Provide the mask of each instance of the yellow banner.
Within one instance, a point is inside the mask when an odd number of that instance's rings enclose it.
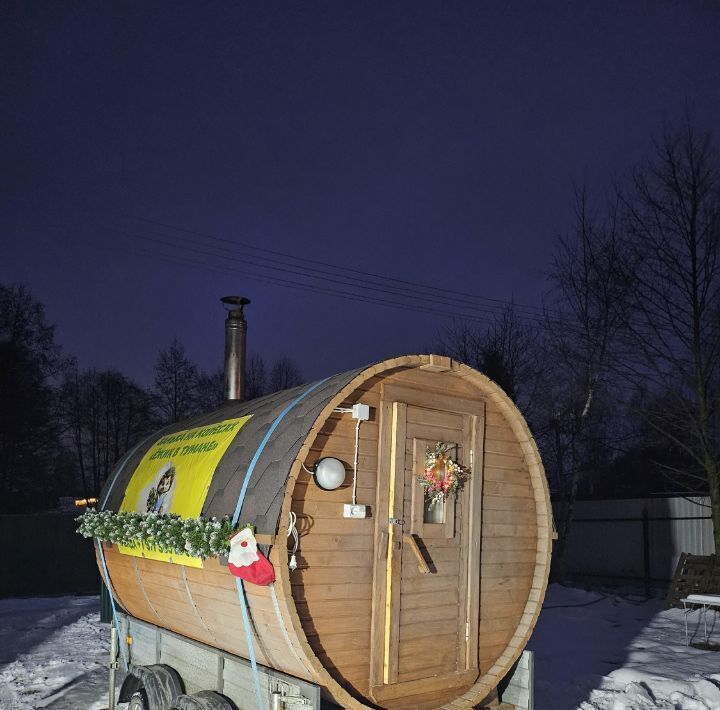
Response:
[[[218,423],[172,433],[161,438],[146,452],[129,481],[119,511],[166,514],[172,513],[185,518],[193,518],[200,515],[217,465],[240,429],[250,419],[249,415],[244,417],[224,420]],[[120,553],[202,568],[202,560],[195,557],[165,553],[140,546],[136,548],[119,546]]]

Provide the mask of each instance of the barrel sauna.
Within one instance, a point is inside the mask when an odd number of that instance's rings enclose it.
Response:
[[[473,708],[491,695],[522,652],[535,625],[544,596],[550,564],[552,519],[546,480],[536,444],[519,410],[494,382],[472,368],[441,356],[411,354],[248,402],[232,402],[215,412],[166,428],[131,452],[110,478],[101,497],[106,509],[118,510],[132,473],[154,440],[180,430],[251,414],[217,464],[201,510],[204,517],[232,515],[246,482],[238,523],[255,525],[258,540],[277,572],[274,587],[245,585],[258,663],[319,684],[327,698],[345,708]],[[223,558],[209,558],[200,568],[128,555],[109,544],[102,544],[115,599],[134,617],[247,659],[248,650],[235,581]],[[440,442],[453,446],[459,462],[470,469],[470,477],[454,499],[446,500],[443,520],[424,507],[424,491],[416,476],[424,469],[426,448]],[[357,503],[369,506],[370,518],[344,518],[344,505],[351,501],[357,422],[344,410],[357,403],[370,405],[370,419],[360,425],[357,464]],[[343,460],[349,473],[340,489],[329,491],[318,487],[311,474],[314,464],[324,456]],[[296,570],[290,571],[287,530],[291,512],[296,513],[299,538]]]

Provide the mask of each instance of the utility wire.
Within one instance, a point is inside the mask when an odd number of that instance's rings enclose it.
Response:
[[[326,282],[350,288],[370,290],[374,292],[406,299],[412,298],[416,301],[428,301],[432,304],[438,303],[461,310],[469,311],[473,314],[480,313],[492,315],[497,315],[497,311],[486,306],[476,305],[461,305],[450,299],[446,299],[398,292],[388,288],[369,287],[328,276],[321,278],[307,273],[301,269],[277,267],[271,267],[255,261],[251,258],[223,254],[192,246],[184,245],[182,249],[202,256],[219,258],[225,260],[230,260],[241,264],[271,271],[321,281],[321,288]],[[136,233],[131,235],[135,239],[157,245],[173,248],[178,245],[174,242]],[[531,320],[529,316],[518,314],[524,318]],[[456,313],[457,316],[466,314]],[[364,296],[363,292],[357,295]]]
[[[412,311],[487,322],[487,314],[495,317],[511,304],[517,317],[539,324],[551,316],[541,308],[509,302],[427,284],[389,277],[384,275],[336,265],[328,262],[309,259],[193,230],[146,218],[113,211],[119,217],[152,225],[180,233],[204,240],[231,245],[237,249],[238,245],[252,251],[262,252],[308,264],[324,266],[334,271],[303,266],[255,254],[241,256],[239,252],[223,247],[214,247],[215,252],[183,245],[184,249],[206,257],[236,261],[268,271],[276,271],[315,281],[327,281],[352,289],[364,289],[360,294],[325,288],[321,285],[305,283],[247,271],[222,269],[222,273],[241,273],[248,278],[260,282],[341,297],[347,300],[387,305]],[[104,229],[108,229],[140,241],[147,241],[174,248],[178,246],[176,241],[170,242],[158,238],[158,236],[187,241],[190,236],[146,234],[136,229],[129,233],[115,226],[102,225]],[[384,299],[369,295],[367,290],[394,296],[401,299],[413,299],[412,304]],[[179,262],[176,255],[146,253],[146,257],[175,258],[176,262],[191,267],[196,261]],[[451,312],[430,307],[417,301],[426,301],[455,309]],[[85,209],[81,211],[98,213],[101,211]],[[463,296],[457,300],[448,294]],[[435,291],[438,295],[428,295],[428,291]],[[208,264],[204,264],[204,268],[214,268]],[[268,265],[255,260],[268,261]],[[228,254],[217,253],[217,249]]]
[[[380,274],[338,265],[320,260],[315,260],[279,251],[256,246],[240,240],[233,240],[216,236],[212,234],[175,226],[170,224],[138,216],[126,215],[131,219],[194,236],[231,245],[235,247],[241,247],[314,265],[318,265],[358,275],[367,278],[378,279],[386,285],[387,282],[402,284],[412,289],[424,291],[431,290],[437,291],[443,294],[452,294],[482,302],[494,304],[493,308],[502,308],[512,303],[505,300],[479,296],[474,294],[443,287],[391,277]],[[545,310],[541,307],[521,304],[512,302],[513,306],[521,310],[533,313],[537,316],[543,316]]]
[[[398,293],[385,289],[380,291],[403,299],[413,298],[413,303],[391,301],[370,296],[365,292],[358,294],[324,288],[324,282],[330,279],[322,279],[320,285],[299,281],[292,281],[281,279],[274,275],[260,274],[243,270],[236,270],[244,275],[257,281],[261,280],[260,276],[264,277],[264,282],[279,285],[295,284],[305,290],[334,295],[340,295],[349,300],[357,300],[370,303],[382,303],[397,306],[401,305],[411,310],[445,315],[456,318],[465,318],[487,322],[486,313],[496,317],[499,313],[488,306],[464,306],[456,304],[453,300],[440,301],[440,305],[456,309],[451,312],[437,309],[433,306],[439,299],[429,299],[432,306],[417,303],[423,300],[414,295]],[[175,249],[178,245],[174,242],[158,239],[153,236],[112,226],[103,226],[104,229],[141,242],[147,242]],[[192,246],[183,246],[184,251],[191,251],[201,256],[214,257],[226,262],[229,258],[244,265],[252,265],[272,271],[275,267],[269,267],[238,256],[229,257]],[[283,272],[288,272],[301,278],[320,279],[297,269],[293,270],[282,269]],[[370,290],[360,285],[334,279],[334,283],[350,288]],[[178,256],[176,251],[170,255],[159,251],[155,253],[165,258]],[[193,265],[197,260],[184,262],[184,265]],[[154,256],[155,252],[146,252],[145,256]],[[521,314],[516,314],[522,318],[530,318]],[[471,314],[460,312],[470,310]],[[205,264],[207,268],[213,264]],[[228,273],[225,268],[222,273]],[[483,313],[482,317],[477,313]]]
[[[253,245],[243,241],[229,239],[144,217],[110,210],[121,219],[144,223],[194,237],[194,244],[198,238],[232,246],[238,256],[242,255],[243,261],[250,263],[246,254],[237,251],[238,246],[251,251],[260,252],[311,265],[305,267],[279,259],[255,254],[249,255],[254,259],[268,262],[278,267],[252,262],[253,266],[270,270],[288,271],[284,267],[291,267],[293,275],[321,280],[307,271],[330,277],[333,282],[352,288],[363,288],[404,298],[420,299],[433,302],[442,301],[445,306],[489,313],[495,316],[510,305],[518,317],[540,322],[551,316],[543,307],[526,305],[477,295],[444,287],[401,279],[312,259]],[[145,235],[135,228],[134,237],[140,239],[151,239],[158,236],[189,240],[190,236],[180,237],[176,234]],[[86,213],[102,214],[104,221],[108,211],[85,206],[77,209]],[[25,201],[7,198],[17,204],[27,208]],[[225,258],[218,254],[210,254],[218,258]],[[328,269],[317,269],[317,264]],[[339,277],[346,281],[339,281],[334,277]],[[453,314],[464,318],[464,314]],[[428,292],[436,292],[434,297]],[[232,252],[225,247],[223,251]],[[109,229],[118,230],[114,226]]]
[[[498,313],[498,306],[480,303],[466,299],[460,299],[449,297],[440,289],[439,295],[428,295],[428,289],[421,291],[407,286],[397,285],[390,280],[386,283],[369,282],[358,277],[345,275],[341,273],[310,267],[301,267],[294,264],[253,254],[249,255],[243,255],[238,251],[229,249],[225,247],[210,247],[216,251],[206,253],[222,258],[241,259],[244,262],[262,268],[299,275],[307,278],[328,281],[356,288],[362,288],[407,298],[418,298],[433,302],[442,301],[448,305],[457,307],[461,303],[465,308],[493,313]],[[138,239],[145,239],[168,246],[176,247],[176,242],[157,238],[169,236],[164,234],[157,235],[153,234],[149,235],[135,232],[133,236]],[[537,313],[527,314],[519,310],[518,315],[522,317],[533,318],[538,318]],[[258,262],[257,260],[265,261],[283,266],[271,266]],[[188,241],[190,237],[180,237],[181,240]],[[197,246],[197,240],[191,243]]]
[[[273,277],[265,277],[252,272],[248,272],[236,267],[224,267],[206,263],[193,259],[183,258],[175,254],[166,254],[155,251],[139,250],[135,253],[154,259],[161,259],[165,261],[193,268],[201,268],[218,273],[235,275],[240,274],[252,281],[294,289],[302,291],[334,296],[348,300],[386,306],[424,314],[447,316],[453,318],[458,318],[458,314],[453,312],[414,306],[389,300],[350,294],[345,291],[323,288]],[[486,319],[475,316],[462,316],[462,317],[486,323]],[[105,247],[109,250],[127,255],[127,251],[114,247]]]
[[[316,284],[292,280],[246,270],[239,267],[232,267],[203,262],[193,258],[183,259],[176,251],[170,254],[150,248],[143,251],[135,248],[134,253],[153,259],[161,259],[167,262],[193,268],[201,268],[218,273],[235,275],[240,274],[249,280],[270,285],[341,298],[346,300],[383,306],[422,314],[469,320],[484,324],[488,323],[488,314],[496,318],[500,312],[488,305],[482,306],[461,306],[450,300],[440,301],[440,305],[456,309],[449,311],[427,306],[412,295],[384,290],[383,292],[405,299],[414,298],[413,303],[376,297],[365,293],[357,293],[324,287]],[[151,236],[137,232],[129,232],[119,227],[103,225],[103,229],[141,242],[145,241],[174,248],[178,247],[176,243],[156,239]],[[192,247],[183,247],[202,256],[221,259],[227,263],[227,256]],[[572,323],[564,323],[560,318],[555,318],[556,323],[562,323],[567,330],[580,332],[582,329]],[[521,319],[543,325],[545,322],[537,318],[520,313],[515,313]],[[352,288],[359,289],[362,285],[335,280],[338,284]],[[300,278],[320,279],[299,271],[293,271]],[[127,250],[108,247],[103,248],[128,256]],[[233,261],[254,265],[249,260],[238,257],[232,257]],[[258,267],[270,270],[274,268],[259,264]],[[430,302],[435,303],[439,299],[434,299]]]
[[[452,299],[447,295],[453,294],[476,300],[482,304],[473,308],[496,316],[509,306],[512,306],[515,316],[544,325],[551,323],[573,330],[582,335],[582,327],[572,323],[572,315],[565,312],[498,299],[490,298],[452,289],[390,277],[384,275],[342,266],[319,260],[314,260],[279,251],[256,246],[239,240],[233,240],[151,219],[114,210],[92,208],[85,205],[77,211],[101,214],[104,219],[109,210],[120,218],[141,222],[177,232],[208,240],[291,259],[309,264],[325,266],[332,269],[374,279],[371,283],[381,284],[395,291],[383,291],[399,297],[430,300],[427,295],[428,290],[440,293],[434,300],[443,300],[445,306],[469,310],[469,308],[458,304],[472,302]],[[363,288],[374,289],[366,281],[341,273],[337,275],[362,283]],[[257,255],[252,255],[256,258],[287,266],[285,262]],[[462,313],[446,313],[457,318],[481,319]],[[6,196],[6,199],[24,207],[28,206],[27,202]],[[319,273],[333,273],[309,267],[304,267]],[[319,279],[310,275],[297,273],[302,277]],[[349,287],[359,288],[359,284],[345,283]],[[259,268],[272,269],[272,267],[255,264]],[[398,293],[399,289],[408,290],[408,294]],[[355,299],[370,302],[362,296]],[[333,295],[347,296],[334,291]],[[212,254],[218,258],[224,258],[217,254]],[[117,227],[109,227],[118,232]],[[411,310],[419,310],[412,305]]]
[[[171,263],[192,268],[201,268],[218,273],[235,275],[240,274],[251,281],[318,294],[339,297],[346,300],[384,306],[427,315],[437,315],[454,319],[462,319],[475,321],[479,323],[488,324],[487,316],[483,316],[439,309],[416,303],[411,304],[398,301],[394,301],[365,294],[358,294],[278,277],[273,275],[258,274],[254,271],[248,271],[242,268],[204,262],[190,257],[184,258],[175,252],[169,254],[161,251],[146,248],[142,250],[136,249],[135,253],[153,259],[159,258]],[[569,331],[581,332],[583,330],[571,323],[566,323],[564,327]],[[125,250],[115,249],[114,251],[127,255]],[[203,256],[205,252],[197,250]],[[498,314],[491,312],[494,316]]]

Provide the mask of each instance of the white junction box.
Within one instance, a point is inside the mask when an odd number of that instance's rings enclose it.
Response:
[[[359,403],[352,406],[352,418],[357,420],[364,421],[369,420],[370,416],[370,409],[369,405]]]
[[[344,504],[344,512],[343,514],[344,518],[351,518],[362,519],[370,517],[370,506],[354,504]]]

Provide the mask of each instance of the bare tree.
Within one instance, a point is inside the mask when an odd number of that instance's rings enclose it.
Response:
[[[198,380],[198,367],[187,357],[184,346],[175,338],[168,347],[160,351],[155,368],[155,393],[159,418],[162,423],[175,422],[188,417],[195,413],[197,384]]]
[[[529,316],[521,315],[513,302],[504,307],[485,328],[472,326],[466,321],[459,320],[438,331],[433,351],[469,365],[481,371],[501,386],[511,399],[516,402],[527,416],[533,405],[540,372],[539,357],[539,334],[536,322]]]
[[[300,385],[303,381],[302,376],[296,364],[287,356],[282,356],[275,361],[270,372],[269,383],[269,388],[270,392],[274,392],[291,388]]]
[[[81,372],[74,363],[67,369],[58,394],[58,415],[63,427],[63,441],[73,454],[75,464],[85,496],[96,495],[121,455],[143,436],[152,429],[151,396],[118,372],[112,371],[101,372],[91,369]]]
[[[246,400],[254,399],[262,396],[266,394],[267,386],[267,379],[265,363],[262,357],[257,354],[251,354],[247,360],[246,364],[245,381],[245,392],[244,396]]]
[[[435,342],[431,349],[436,353],[450,357],[454,360],[468,365],[482,371],[482,353],[484,342],[484,331],[478,326],[474,326],[465,320],[458,319],[439,329],[436,335]]]
[[[562,501],[558,523],[559,540],[554,555],[556,574],[561,577],[579,483],[582,475],[598,465],[598,441],[604,439],[602,418],[596,415],[599,394],[608,386],[611,362],[624,321],[632,271],[622,250],[618,200],[612,201],[603,217],[590,208],[587,190],[583,187],[575,189],[575,224],[571,235],[558,239],[550,276],[552,291],[546,314],[547,349],[546,372],[551,378],[547,383],[547,407],[538,434],[558,494]]]
[[[223,405],[225,396],[225,377],[223,368],[220,368],[211,373],[200,372],[197,377],[194,408],[199,412],[205,412],[217,409]]]
[[[687,117],[681,129],[667,132],[655,146],[653,155],[635,170],[631,187],[623,196],[627,233],[627,249],[635,258],[636,268],[631,317],[627,321],[628,344],[633,356],[626,363],[626,374],[646,400],[664,401],[665,406],[644,409],[645,422],[684,454],[688,462],[685,466],[661,462],[667,472],[708,483],[716,549],[720,550],[720,455],[717,424],[719,387],[720,325],[720,166],[709,135],[698,132]]]
[[[541,336],[537,322],[533,316],[521,314],[512,300],[494,319],[485,334],[480,353],[480,369],[503,388],[510,398],[517,403],[527,418],[532,420],[542,373]]]

